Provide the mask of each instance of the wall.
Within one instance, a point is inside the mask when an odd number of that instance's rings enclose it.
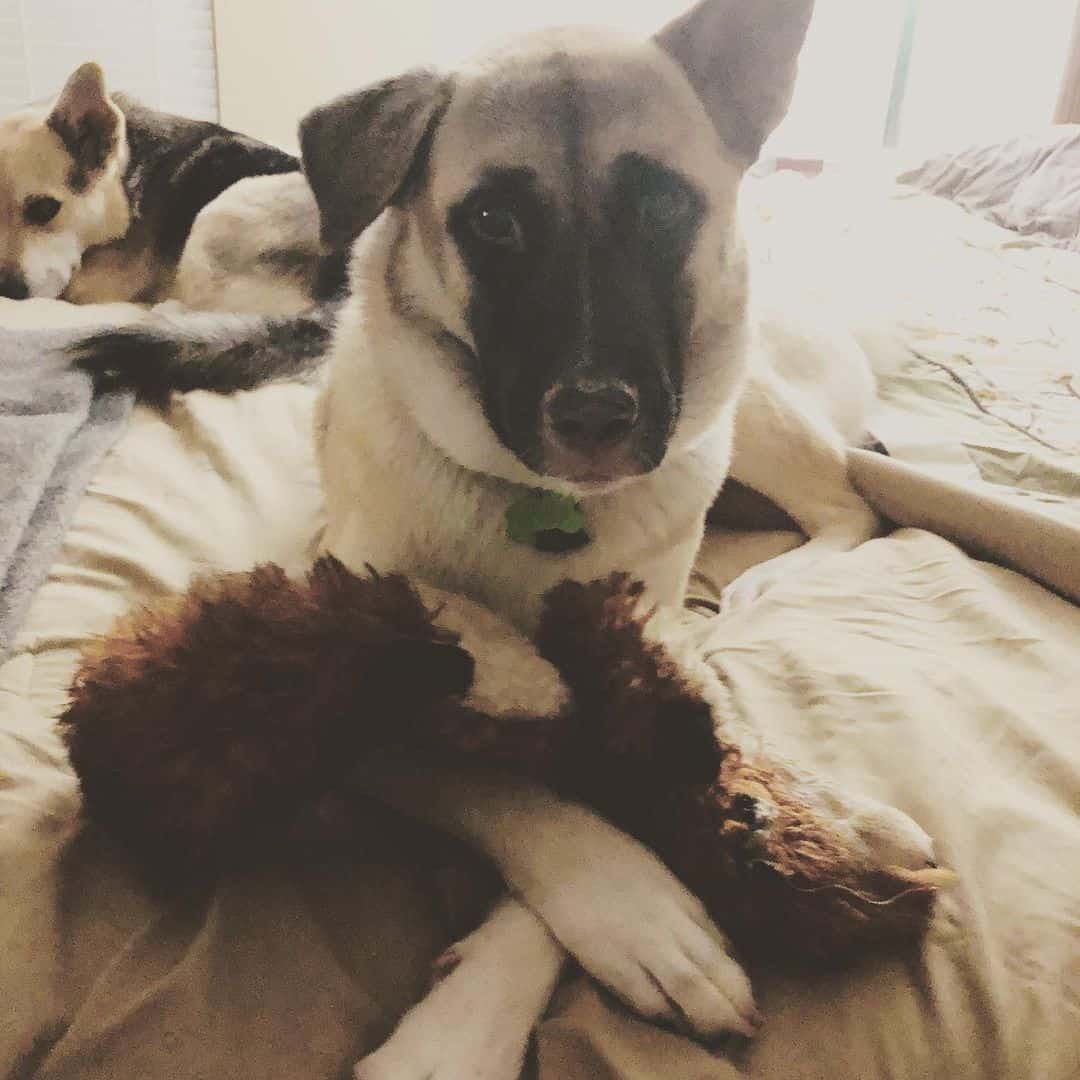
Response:
[[[685,0],[548,0],[534,4],[511,0],[270,0],[215,0],[222,122],[294,149],[296,121],[311,107],[335,95],[420,64],[447,65],[478,50],[483,43],[516,31],[559,24],[599,23],[649,33],[686,6]]]
[[[800,61],[800,70],[792,106],[770,144],[768,150],[783,155],[831,158],[880,146],[891,88],[900,34],[908,0],[818,0]]]
[[[334,95],[421,63],[449,64],[493,38],[514,31],[558,23],[608,23],[646,34],[683,9],[688,0],[452,0],[0,0],[0,113],[53,94],[73,68],[90,57],[104,64],[110,84],[162,109],[208,118],[220,117],[231,126],[292,147],[297,119],[310,107]],[[1057,97],[1076,0],[921,0],[906,104],[902,115],[901,145],[911,148],[1006,134],[1048,121]],[[832,157],[878,146],[906,0],[818,0],[792,113],[772,144],[777,153]]]
[[[419,64],[450,64],[487,41],[517,30],[562,23],[604,23],[647,33],[686,7],[687,0],[319,0],[215,0],[221,116],[230,125],[292,147],[297,119],[308,109],[334,95]],[[900,134],[902,147],[953,143],[1020,130],[1050,121],[1062,73],[1070,23],[1078,0],[921,0]],[[908,0],[818,0],[791,115],[773,142],[774,152],[833,157],[880,147],[898,43]]]
[[[903,112],[901,145],[932,147],[1008,136],[1051,121],[1064,71],[1066,55],[1077,0],[923,0],[913,50],[909,91]]]
[[[500,0],[215,0],[221,109],[223,122],[294,148],[295,123],[307,109],[332,96],[420,64],[448,64],[505,33],[559,23],[607,23],[646,34],[683,9],[690,0],[546,0],[542,3]],[[901,147],[965,141],[1049,122],[1061,77],[1070,22],[1077,0],[921,0],[900,132]],[[909,0],[817,0],[792,112],[769,149],[780,154],[836,157],[880,147],[902,22]]]
[[[899,147],[909,153],[1003,137],[1050,123],[1063,74],[1070,29],[1078,0],[918,0],[907,85],[899,116]],[[802,59],[800,78],[791,112],[772,142],[778,153],[836,158],[880,148],[901,29],[910,0],[819,0]]]

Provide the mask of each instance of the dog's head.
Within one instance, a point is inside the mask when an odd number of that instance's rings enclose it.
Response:
[[[128,229],[130,214],[122,180],[127,158],[124,115],[107,94],[100,66],[87,62],[72,74],[54,104],[23,109],[0,120],[0,298],[61,297],[87,248],[117,238]]]
[[[304,165],[321,212],[325,242],[347,246],[387,208],[385,257],[375,266],[398,319],[440,344],[440,364],[396,373],[408,405],[434,442],[467,467],[577,491],[598,491],[657,468],[672,444],[690,445],[712,425],[741,377],[747,276],[735,216],[738,182],[788,105],[812,0],[706,0],[646,42],[584,30],[548,32],[512,44],[449,77],[413,72],[315,110],[300,128]],[[355,268],[363,279],[365,238]]]

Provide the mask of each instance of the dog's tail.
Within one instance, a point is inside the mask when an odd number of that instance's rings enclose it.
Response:
[[[133,391],[139,400],[164,408],[172,393],[203,390],[224,394],[253,389],[269,382],[307,378],[321,367],[328,350],[337,305],[323,304],[296,316],[227,315],[189,311],[157,315],[149,322],[98,332],[75,343],[68,351],[74,366],[92,376],[96,390],[125,389]]]

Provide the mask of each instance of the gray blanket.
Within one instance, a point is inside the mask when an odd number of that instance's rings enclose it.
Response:
[[[94,399],[88,378],[68,368],[61,348],[74,336],[70,331],[0,331],[0,661],[7,655],[34,593],[47,574],[63,540],[69,522],[97,462],[118,437],[133,405],[129,394],[108,394]]]

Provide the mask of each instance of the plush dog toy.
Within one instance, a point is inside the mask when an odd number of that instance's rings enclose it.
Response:
[[[185,593],[128,616],[86,649],[61,724],[89,815],[129,844],[147,865],[187,871],[215,869],[257,856],[308,806],[347,784],[350,771],[365,755],[388,750],[453,755],[525,772],[594,807],[657,851],[746,951],[811,959],[833,958],[870,943],[918,939],[927,926],[943,872],[873,865],[864,848],[808,794],[814,787],[778,763],[744,757],[723,723],[725,689],[708,664],[676,654],[654,634],[655,613],[643,608],[642,587],[623,575],[586,586],[566,583],[549,592],[535,643],[527,641],[485,608],[397,576],[354,575],[332,558],[322,558],[301,582],[274,566],[199,580]]]

